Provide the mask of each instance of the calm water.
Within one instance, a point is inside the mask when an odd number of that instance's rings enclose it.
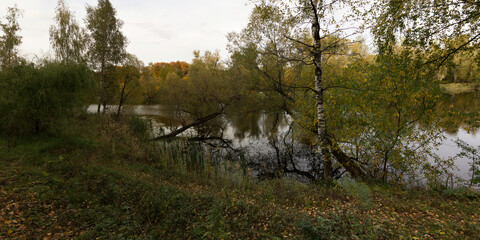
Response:
[[[270,154],[275,154],[274,150],[269,143],[269,134],[274,125],[275,121],[279,120],[278,129],[278,133],[286,133],[289,128],[288,123],[290,117],[282,115],[277,119],[258,112],[247,116],[235,117],[228,117],[228,120],[218,126],[222,128],[224,138],[232,140],[234,148],[243,148],[250,156]],[[469,125],[464,121],[456,119],[444,129],[446,137],[439,146],[436,152],[438,156],[445,159],[456,155],[461,151],[454,142],[458,138],[473,146],[480,146],[480,132],[470,130]],[[169,113],[166,107],[159,105],[136,105],[134,106],[125,106],[122,111],[131,113],[146,117],[153,120],[157,130],[169,131],[169,127],[176,125]],[[465,113],[478,112],[480,109],[480,93],[472,92],[446,96],[438,108],[447,108],[452,107],[457,110]],[[470,169],[469,160],[464,158],[459,158],[454,162],[458,169],[453,171],[457,176],[466,179],[470,178]],[[90,105],[88,111],[94,113],[97,109],[97,105]],[[116,110],[116,106],[107,106],[107,112],[113,112]],[[299,168],[306,170],[307,166],[300,164]],[[192,134],[195,133],[191,131],[184,134]]]
[[[455,123],[445,129],[445,136],[446,138],[441,144],[436,152],[440,157],[445,158],[452,157],[458,154],[460,150],[454,141],[460,139],[466,142],[470,145],[476,147],[480,146],[480,131],[477,129],[472,129],[469,123],[460,119],[455,119]],[[465,113],[474,113],[480,111],[480,92],[467,92],[469,93],[464,93],[447,96],[439,107],[447,108],[452,106],[456,110]],[[470,166],[469,164],[470,160],[465,158],[459,158],[454,162],[458,169],[453,171],[460,177],[464,179],[470,179],[471,175]]]

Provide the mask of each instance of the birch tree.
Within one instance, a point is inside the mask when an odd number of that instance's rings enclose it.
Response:
[[[314,87],[289,84],[281,81],[284,74],[279,72],[278,78],[272,78],[276,83],[286,89],[306,89],[314,93],[316,109],[317,142],[323,161],[323,178],[329,182],[332,178],[332,160],[334,156],[352,176],[359,179],[369,178],[355,161],[344,153],[335,141],[328,129],[328,124],[325,109],[325,94],[327,90],[339,86],[327,86],[323,75],[326,56],[334,54],[345,39],[358,33],[354,26],[346,20],[357,13],[356,8],[361,6],[365,1],[311,0],[285,1],[276,0],[257,1],[248,26],[241,34],[230,34],[230,40],[233,46],[238,49],[245,48],[253,44],[257,47],[259,55],[255,60],[271,56],[278,59],[284,66],[305,65],[312,65],[314,69],[314,75],[310,82],[314,82]],[[265,65],[258,65],[260,70],[265,72]]]
[[[121,31],[124,22],[116,18],[116,10],[115,10],[109,0],[99,0],[97,7],[87,6],[87,16],[85,20],[87,28],[90,33],[91,41],[89,45],[89,55],[92,66],[100,72],[100,94],[97,112],[100,113],[101,105],[103,105],[103,111],[105,114],[106,102],[105,92],[106,68],[110,65],[115,65],[121,62],[125,58],[126,54],[127,39],[126,38]]]
[[[18,22],[18,18],[22,15],[22,11],[15,6],[8,8],[8,12],[5,18],[4,22],[0,22],[0,28],[4,34],[0,36],[0,65],[1,69],[9,69],[13,67],[19,60],[18,51],[18,47],[22,42],[22,37],[17,34],[21,29]]]
[[[86,52],[88,44],[88,36],[85,30],[80,27],[75,19],[74,15],[68,8],[64,0],[59,0],[56,8],[55,25],[51,26],[49,31],[50,35],[50,43],[55,52],[55,55],[57,59],[65,63],[71,61],[82,63],[86,61]]]

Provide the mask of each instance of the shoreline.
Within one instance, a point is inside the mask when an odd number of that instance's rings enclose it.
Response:
[[[447,93],[456,94],[460,93],[469,92],[479,91],[480,89],[480,83],[449,83],[447,84],[440,84],[440,87],[446,91]]]

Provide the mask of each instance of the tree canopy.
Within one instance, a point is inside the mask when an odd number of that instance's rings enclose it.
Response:
[[[64,0],[59,0],[56,8],[55,25],[50,26],[50,42],[53,49],[54,49],[56,58],[60,61],[66,62],[73,61],[81,63],[86,61],[86,53],[89,39],[85,30],[80,27],[75,19],[74,14],[69,10],[67,5]]]
[[[22,11],[15,6],[13,7],[9,7],[7,15],[4,20],[0,22],[0,28],[4,34],[0,36],[0,65],[1,69],[11,69],[14,65],[18,63],[20,59],[18,51],[18,47],[22,42],[22,37],[17,34],[21,29],[17,19],[22,15]]]
[[[100,112],[100,106],[103,105],[105,113],[106,100],[105,93],[106,70],[109,66],[118,64],[125,58],[126,54],[127,39],[126,38],[121,31],[124,22],[116,18],[116,11],[109,0],[99,0],[97,7],[87,6],[87,15],[85,20],[91,39],[88,52],[90,62],[93,68],[100,71],[100,95],[98,108],[98,112]]]

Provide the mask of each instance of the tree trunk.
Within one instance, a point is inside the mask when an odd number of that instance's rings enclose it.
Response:
[[[369,175],[365,173],[359,165],[350,157],[345,154],[336,143],[334,143],[330,142],[330,147],[331,145],[332,152],[335,157],[335,159],[341,163],[341,164],[348,172],[354,179],[365,181],[371,179]]]
[[[187,124],[180,128],[171,132],[171,133],[161,136],[157,137],[151,140],[154,141],[163,140],[175,137],[180,134],[193,127],[200,125],[209,121],[216,118],[224,113],[222,108],[222,111],[211,114],[205,117],[199,119],[194,122]]]
[[[457,70],[454,66],[453,73],[454,83],[457,83]]]
[[[329,140],[327,132],[325,115],[324,100],[324,95],[322,69],[322,55],[320,31],[320,25],[318,13],[319,10],[316,1],[310,0],[310,2],[312,9],[312,17],[311,21],[312,27],[312,34],[314,41],[313,55],[314,59],[315,75],[315,80],[316,104],[318,123],[318,139],[320,150],[322,157],[324,166],[323,167],[323,176],[326,181],[331,181],[333,177],[332,174],[332,159],[330,151]],[[319,2],[320,6],[322,5],[322,1]]]
[[[317,128],[318,140],[323,161],[323,173],[324,180],[329,181],[333,180],[332,153],[335,158],[352,176],[353,178],[364,181],[370,179],[369,175],[365,173],[361,167],[350,157],[343,152],[338,144],[333,141],[328,133],[326,121],[324,101],[324,91],[322,69],[322,61],[323,55],[320,32],[320,21],[318,13],[322,10],[317,8],[323,7],[323,1],[310,0],[312,11],[312,17],[311,21],[312,27],[312,35],[314,40],[313,53],[313,58],[315,70],[315,84],[316,102],[318,123]]]
[[[120,99],[118,107],[116,116],[117,118],[119,117],[121,112],[121,108],[124,102],[125,98],[125,89],[128,82],[128,80],[126,80],[123,85],[120,97]]]
[[[102,113],[105,114],[106,113],[107,105],[106,101],[104,100],[102,104],[103,106],[103,108]]]
[[[100,114],[101,106],[101,98],[100,96],[97,110],[97,114]]]
[[[106,63],[102,62],[101,67],[101,77],[100,86],[101,84],[100,90],[100,94],[98,106],[97,111],[98,114],[100,114],[101,106],[103,102],[104,104],[104,97],[105,93],[104,92],[105,74],[105,64]],[[105,113],[105,104],[104,106],[103,113]]]

